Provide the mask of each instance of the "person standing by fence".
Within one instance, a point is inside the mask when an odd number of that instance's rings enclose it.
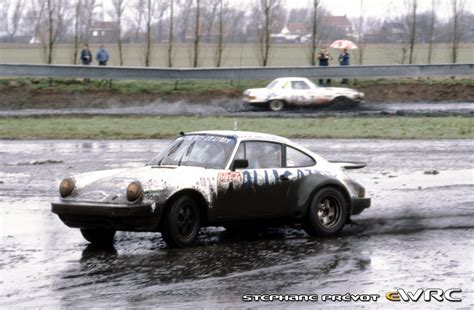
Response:
[[[101,45],[99,50],[96,55],[96,60],[97,60],[99,65],[102,66],[106,66],[109,59],[109,55],[107,51],[104,46],[105,45]]]
[[[321,49],[319,54],[317,58],[318,58],[319,62],[319,66],[329,66],[329,60],[332,60],[332,56],[327,52],[325,48],[324,48],[322,49]],[[323,86],[324,81],[325,80],[321,79],[319,81],[319,85]],[[331,79],[327,79],[326,81],[327,85],[330,85],[331,83]]]
[[[348,49],[342,49],[340,54],[339,57],[339,62],[341,66],[348,66],[350,61],[350,56],[347,50]],[[349,83],[349,79],[345,78],[343,78],[341,83],[343,84],[347,84]]]
[[[83,65],[89,65],[92,61],[92,54],[90,50],[89,51],[89,46],[86,42],[83,46],[83,48],[81,51],[80,55],[80,59]]]

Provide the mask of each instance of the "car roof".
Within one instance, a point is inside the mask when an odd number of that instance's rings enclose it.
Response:
[[[254,140],[252,139],[259,140],[270,141],[282,143],[293,143],[288,139],[280,136],[269,134],[256,132],[246,131],[219,130],[211,130],[207,131],[198,131],[194,132],[186,133],[187,135],[198,134],[204,134],[231,137],[235,138],[239,140]]]
[[[280,77],[282,78],[278,78],[274,80],[283,81],[309,81],[309,79],[308,78],[300,77]]]

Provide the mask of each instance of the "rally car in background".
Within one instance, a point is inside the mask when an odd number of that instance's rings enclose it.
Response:
[[[275,79],[264,88],[246,89],[243,94],[243,100],[249,104],[255,106],[268,108],[273,111],[280,111],[286,107],[291,107],[326,106],[334,103],[349,104],[362,102],[364,98],[364,93],[349,88],[331,87],[320,87],[316,85],[307,78],[291,77]]]
[[[137,168],[98,171],[66,178],[59,185],[59,200],[52,203],[52,209],[66,225],[80,229],[84,238],[92,243],[101,244],[111,244],[116,231],[160,231],[164,240],[170,247],[182,247],[191,244],[197,236],[200,228],[206,226],[223,226],[230,229],[246,229],[251,225],[263,226],[286,223],[300,223],[309,235],[326,237],[338,234],[349,220],[351,215],[357,215],[370,206],[364,187],[344,174],[343,169],[363,168],[366,164],[330,162],[305,148],[281,137],[261,133],[234,131],[206,131],[182,134],[161,152],[153,162],[145,166]]]

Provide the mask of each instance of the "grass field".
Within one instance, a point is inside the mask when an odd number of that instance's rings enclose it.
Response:
[[[0,139],[150,139],[175,137],[179,131],[187,132],[199,130],[233,130],[235,118],[231,117],[162,117],[158,116],[150,117],[122,117],[96,116],[94,117],[36,117],[14,118],[0,118]],[[238,130],[257,131],[280,135],[291,138],[373,138],[396,139],[432,139],[455,138],[470,139],[474,138],[473,123],[472,118],[454,117],[401,117],[379,118],[342,118],[331,117],[317,119],[309,118],[297,119],[263,118],[238,118]]]
[[[268,66],[304,66],[309,65],[309,47],[305,45],[294,45],[274,44],[271,53],[271,58]],[[39,45],[32,45],[0,44],[0,63],[44,63],[43,48]],[[235,67],[258,66],[257,46],[250,44],[241,45],[233,44],[226,47],[222,66]],[[363,64],[395,64],[400,63],[402,46],[394,44],[383,45],[371,44],[365,48]],[[143,51],[143,45],[125,45],[125,66],[142,66],[144,62]],[[191,67],[190,45],[180,44],[175,47],[174,67]],[[54,58],[55,64],[71,64],[73,52],[72,45],[57,45]],[[200,67],[214,67],[215,51],[215,46],[211,44],[202,44],[200,51],[201,56]],[[433,63],[451,63],[451,46],[440,44],[433,48]],[[151,66],[158,67],[167,66],[166,45],[153,45]],[[474,63],[473,44],[465,44],[460,47],[458,59],[458,63]],[[415,49],[415,63],[420,64],[426,63],[428,49],[426,45],[417,45]],[[115,45],[109,44],[107,48],[111,55],[110,65],[118,65],[118,51]],[[332,49],[331,53],[335,58],[330,65],[337,65],[337,58],[338,50]],[[356,64],[356,50],[352,54],[351,64]],[[91,45],[91,49],[94,54],[98,49],[98,45]]]

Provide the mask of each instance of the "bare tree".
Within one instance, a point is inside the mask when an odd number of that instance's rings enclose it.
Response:
[[[8,36],[10,42],[13,42],[14,38],[17,33],[20,24],[24,16],[24,11],[26,7],[26,1],[22,0],[18,0],[14,3],[8,0],[0,0],[1,13],[0,17],[3,22],[3,28],[5,32]],[[11,4],[14,4],[13,7],[10,7]]]
[[[360,0],[360,15],[357,19],[355,23],[355,28],[357,35],[357,44],[358,48],[356,52],[356,53],[358,64],[363,64],[364,58],[364,54],[366,46],[367,41],[365,33],[366,23],[365,12],[364,1]]]
[[[67,9],[67,1],[63,0],[46,0],[46,6],[45,4],[46,14],[46,36],[43,36],[40,32],[40,39],[43,45],[43,49],[46,59],[46,64],[52,64],[55,45],[59,34],[64,25],[65,12]]]
[[[151,45],[152,41],[151,32],[151,26],[156,14],[156,1],[152,0],[146,0],[146,11],[144,15],[145,23],[146,27],[145,46],[144,57],[145,55],[145,65],[146,67],[150,66]]]
[[[436,15],[436,10],[438,2],[438,0],[432,0],[430,18],[429,29],[429,33],[428,35],[429,37],[427,63],[430,64],[432,63],[432,56],[433,44],[435,36],[435,26],[437,18]]]
[[[451,57],[452,63],[456,63],[458,59],[458,51],[461,40],[463,33],[462,25],[461,21],[465,12],[465,0],[451,0],[451,6],[453,15],[451,19],[452,25],[452,35],[451,33],[452,40],[452,44]]]
[[[409,18],[409,64],[413,63],[414,50],[416,38],[416,32],[417,12],[418,0],[410,0],[411,2],[411,18]],[[408,1],[407,4],[409,3]]]
[[[200,19],[201,11],[200,0],[196,0],[194,26],[194,28],[193,51],[192,49],[193,54],[192,63],[193,67],[198,67],[199,55],[200,32]]]
[[[281,0],[259,0],[255,2],[253,9],[254,21],[257,27],[258,47],[260,64],[267,67],[270,56],[271,46],[272,48],[271,34],[282,20],[283,10]]]
[[[116,35],[116,39],[118,48],[119,56],[119,62],[120,66],[123,66],[124,62],[124,55],[122,38],[123,22],[124,12],[126,7],[125,4],[125,0],[112,0],[112,5],[113,7],[112,14],[115,21]]]
[[[225,15],[225,11],[227,7],[228,3],[227,0],[224,4],[224,0],[219,0],[219,4],[218,25],[218,36],[216,48],[216,56],[215,60],[216,67],[220,67],[222,64],[222,60],[224,49],[224,35]]]
[[[96,7],[95,0],[76,0],[74,7],[74,13],[72,17],[72,21],[74,25],[73,34],[73,48],[72,63],[75,64],[79,61],[78,57],[80,46],[80,42],[88,40],[90,28],[94,17],[94,10]]]
[[[312,2],[311,23],[311,35],[310,56],[310,64],[313,66],[317,65],[316,64],[316,59],[318,43],[318,34],[319,26],[318,28],[319,20],[319,12],[321,1],[322,0],[313,0]]]
[[[167,53],[168,61],[168,67],[172,67],[173,65],[173,52],[174,32],[174,0],[170,0],[170,7],[169,26],[168,47]]]
[[[135,33],[134,36],[134,43],[137,43],[139,40],[140,31],[142,30],[142,25],[144,13],[145,5],[145,1],[147,0],[136,0],[136,1],[133,6],[134,18],[133,16],[134,22]]]
[[[207,2],[204,7],[207,8],[203,13],[204,20],[205,24],[204,25],[206,29],[205,33],[206,37],[206,42],[209,43],[211,42],[211,33],[214,27],[214,23],[219,14],[222,0],[208,0],[208,4]]]

